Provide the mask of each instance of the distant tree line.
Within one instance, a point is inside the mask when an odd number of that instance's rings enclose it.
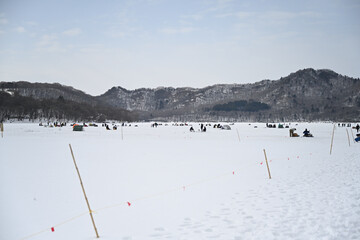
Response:
[[[86,103],[78,103],[73,101],[65,100],[64,97],[60,96],[56,99],[48,99],[38,100],[31,97],[27,97],[21,96],[15,92],[13,96],[6,92],[0,91],[0,121],[13,118],[22,119],[57,119],[81,121],[104,121],[108,119],[111,120],[130,121],[135,120],[134,114],[126,110],[103,105],[93,106]]]
[[[264,103],[253,101],[240,100],[238,101],[234,101],[223,104],[218,104],[214,106],[212,110],[217,111],[227,111],[225,112],[234,111],[255,112],[271,109],[270,108],[270,106]]]

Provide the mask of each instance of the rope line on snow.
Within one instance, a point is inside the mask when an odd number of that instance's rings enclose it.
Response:
[[[64,221],[54,225],[51,227],[46,228],[40,231],[27,236],[20,239],[21,240],[23,240],[31,238],[41,234],[41,233],[49,231],[54,231],[54,228],[57,227],[58,227],[72,221],[85,215],[89,213],[88,212],[84,212],[76,216],[70,218],[66,220],[64,220]]]
[[[92,210],[91,211],[93,213],[97,213],[104,210],[114,208],[121,206],[127,205],[130,207],[132,203],[160,196],[166,195],[173,192],[179,191],[183,191],[187,188],[202,184],[222,178],[231,175],[235,175],[236,171],[231,171],[211,177],[205,178],[185,185],[160,192],[151,194],[130,200],[131,201],[125,201],[106,206]],[[87,211],[75,216],[56,224],[51,227],[46,228],[42,230],[19,239],[20,240],[24,240],[32,238],[45,232],[50,231],[54,232],[55,227],[61,226],[83,216],[91,212]],[[251,166],[259,165],[263,166],[263,161],[260,162],[252,163],[242,166],[242,170]],[[283,160],[279,158],[271,158],[270,161],[271,162],[274,160]],[[299,159],[301,155],[296,155],[297,156],[290,159]],[[289,156],[286,160],[290,160]],[[312,153],[309,154],[312,155]]]

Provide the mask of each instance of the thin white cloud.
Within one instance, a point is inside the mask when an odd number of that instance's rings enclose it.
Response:
[[[298,12],[280,11],[271,11],[269,12],[268,12],[263,15],[265,19],[266,18],[271,19],[286,20],[295,18],[300,17],[304,17],[311,16],[315,15],[311,12]]]
[[[188,26],[193,24],[193,23],[187,20],[181,19],[180,21],[179,19],[179,24],[183,26],[186,25]]]
[[[223,4],[227,4],[233,2],[235,1],[233,0],[218,0],[218,2],[217,0],[218,4],[225,5]]]
[[[185,15],[181,17],[185,19],[189,19],[193,20],[198,21],[204,18],[203,14],[199,13],[196,14],[189,15]]]
[[[150,5],[154,5],[159,4],[163,2],[163,0],[147,0],[146,2]]]
[[[26,32],[25,28],[21,26],[18,27],[13,30],[16,31],[18,33],[22,33]]]
[[[216,15],[215,17],[219,18],[234,17],[241,19],[243,19],[256,16],[256,13],[254,12],[246,12],[240,11],[242,12],[229,12]]]
[[[126,17],[119,22],[114,23],[110,25],[109,26],[104,32],[106,35],[112,38],[127,38],[135,35],[139,36],[141,29],[138,28],[134,26],[132,26],[126,23]]]
[[[234,13],[221,13],[223,14],[219,14],[215,15],[216,18],[220,18],[233,17],[234,15]]]
[[[57,37],[55,34],[46,34],[44,35],[43,35],[38,43],[38,46],[47,46],[52,45],[55,41],[56,43]]]
[[[319,17],[319,13],[314,12],[310,11],[304,12],[300,12],[280,11],[256,12],[247,12],[242,11],[238,12],[229,12],[216,15],[215,17],[219,18],[234,17],[241,19],[245,19],[248,18],[253,17],[270,20],[287,20],[304,17]]]
[[[202,11],[203,14],[212,13],[220,12],[224,12],[227,9],[232,9],[232,8],[234,1],[235,0],[218,0],[210,7]],[[239,0],[238,2],[240,2]]]
[[[61,33],[64,35],[69,36],[75,36],[80,35],[82,31],[81,30],[80,28],[71,28],[73,29],[69,29]]]
[[[0,17],[0,25],[6,25],[8,22],[9,21],[5,18]]]
[[[38,47],[37,50],[44,50],[48,52],[64,52],[66,49],[60,46],[60,43],[58,42],[58,38],[56,34],[46,34],[42,36],[41,37],[37,44]]]
[[[234,14],[236,17],[242,19],[252,17],[256,15],[256,13],[252,12],[238,12]]]
[[[117,30],[109,30],[105,33],[109,36],[113,38],[124,38],[129,36],[132,35],[128,32]]]
[[[168,34],[184,34],[192,32],[196,30],[195,28],[189,27],[182,27],[178,28],[165,28],[160,30],[161,33]]]
[[[27,25],[32,26],[36,26],[39,24],[36,22],[32,21],[29,21],[25,22]]]
[[[80,52],[87,53],[96,53],[103,52],[104,50],[104,46],[101,44],[89,44],[87,45],[83,46],[85,47],[80,48]]]

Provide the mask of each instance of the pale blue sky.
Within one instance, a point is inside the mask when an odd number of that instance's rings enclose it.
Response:
[[[0,0],[0,81],[57,82],[75,87],[93,95],[101,94],[113,86],[120,86],[130,89],[145,87],[154,88],[160,86],[185,87],[203,87],[219,83],[250,83],[266,79],[276,79],[303,68],[329,68],[341,74],[360,78],[360,0],[312,0],[290,1],[251,0],[247,1],[235,0],[187,0],[183,1],[157,0],[121,0],[117,1],[103,0]]]

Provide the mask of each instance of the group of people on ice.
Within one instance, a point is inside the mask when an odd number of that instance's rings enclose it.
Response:
[[[360,142],[360,136],[359,129],[360,131],[360,126],[358,123],[355,128],[357,131],[356,137],[355,140],[356,142]]]
[[[358,123],[357,125],[352,127],[352,129],[356,129],[356,138],[354,139],[356,142],[360,142],[360,132],[359,134],[360,129],[360,125]],[[351,124],[347,124],[347,125],[343,123],[342,124],[338,123],[338,127],[351,127]]]
[[[298,137],[300,136],[296,133],[295,132],[296,128],[292,128],[288,131],[290,132],[290,137]],[[306,128],[303,132],[303,137],[313,137],[313,135],[309,132],[311,131]]]
[[[207,130],[205,125],[201,123],[200,127],[200,131],[202,132],[206,132],[206,130]],[[191,126],[190,128],[190,132],[195,132],[194,128]]]
[[[214,124],[213,127],[214,128],[222,129],[223,130],[231,130],[231,127],[228,125]],[[200,126],[200,131],[202,132],[206,132],[207,130],[206,126],[212,127],[211,126],[213,125],[209,124],[205,124],[201,123]],[[190,128],[190,132],[195,132],[195,131],[192,125]]]

